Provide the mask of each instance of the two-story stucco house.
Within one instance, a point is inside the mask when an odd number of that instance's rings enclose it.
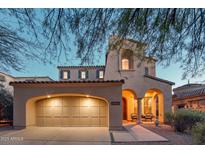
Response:
[[[146,121],[147,119],[153,121],[157,120],[163,124],[164,118],[164,112],[171,111],[172,99],[172,85],[175,83],[165,80],[156,77],[156,59],[144,56],[145,45],[133,40],[122,40],[120,47],[115,45],[115,37],[111,37],[109,44],[109,48],[106,57],[105,66],[59,66],[59,81],[15,81],[10,83],[14,88],[14,127],[41,126],[50,126],[69,127],[74,126],[85,127],[107,127],[110,129],[121,129],[124,122],[130,122],[134,116],[136,121],[139,123]],[[143,62],[138,58],[143,57]]]

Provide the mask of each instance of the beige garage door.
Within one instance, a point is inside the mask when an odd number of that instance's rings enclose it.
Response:
[[[52,98],[41,100],[37,102],[36,103],[36,122],[37,126],[54,127],[58,126],[63,127],[63,126],[68,127],[72,126],[89,127],[107,127],[108,125],[108,106],[106,102],[105,101],[93,98],[81,97],[73,96],[69,96],[67,97],[62,97]]]

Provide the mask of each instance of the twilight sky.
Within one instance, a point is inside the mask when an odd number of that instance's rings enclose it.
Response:
[[[48,76],[55,80],[58,80],[58,73],[57,66],[60,65],[79,65],[79,59],[73,58],[75,57],[71,55],[71,57],[68,62],[64,62],[60,60],[59,63],[56,59],[55,64],[45,64],[34,61],[27,61],[23,62],[26,64],[25,70],[19,72],[12,70],[9,73],[14,76]],[[182,80],[182,70],[180,69],[178,64],[172,64],[168,67],[164,68],[160,65],[158,63],[157,68],[157,77],[175,82],[175,86],[172,87],[174,88],[188,83],[188,79],[184,80]],[[203,77],[191,78],[189,78],[191,84],[192,83],[203,83],[200,81],[205,81],[205,75],[201,76]],[[101,57],[97,59],[95,64],[98,65],[104,65],[105,56],[103,55],[101,55]]]
[[[14,76],[48,76],[55,80],[58,80],[58,73],[57,66],[62,65],[78,65],[80,64],[80,60],[75,58],[75,54],[76,48],[73,43],[73,45],[71,45],[72,52],[69,53],[69,60],[65,62],[65,57],[61,56],[59,61],[55,60],[52,59],[53,64],[46,64],[39,62],[28,60],[25,57],[23,62],[25,65],[25,69],[21,71],[18,72],[14,70],[10,70],[10,72],[5,72]],[[181,68],[180,70],[179,64],[172,64],[168,67],[164,68],[158,64],[156,69],[157,71],[157,77],[168,80],[174,82],[175,82],[175,86],[172,87],[174,88],[188,83],[188,79],[184,80],[182,80],[182,76],[183,72]],[[9,25],[15,29],[17,25],[17,21],[9,16],[9,19],[4,13],[0,13],[0,20],[3,24],[4,22]],[[104,45],[103,53],[99,54],[96,53],[95,65],[104,65],[106,49],[108,42],[108,40]],[[203,76],[195,78],[189,78],[191,84],[192,83],[205,83],[205,73]],[[23,34],[24,39],[25,38],[32,39],[32,36],[31,36],[26,33],[27,34]],[[46,39],[42,42],[46,45],[47,45]],[[40,13],[39,16],[41,16]]]

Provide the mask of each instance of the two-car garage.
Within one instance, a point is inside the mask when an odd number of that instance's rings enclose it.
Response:
[[[123,81],[106,81],[101,81],[30,81],[20,81],[12,82],[11,84],[14,88],[14,128],[22,128],[35,126],[42,127],[107,127],[110,129],[122,129],[122,108],[121,104],[122,92],[122,87]]]
[[[55,127],[83,127],[81,126],[88,127],[107,127],[108,125],[108,103],[103,100],[98,99],[89,97],[89,96],[85,97],[79,96],[65,96],[63,97],[57,97],[44,99],[36,102],[36,125],[38,126]]]

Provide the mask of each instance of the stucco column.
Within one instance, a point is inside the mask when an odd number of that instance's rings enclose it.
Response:
[[[142,98],[138,98],[138,117],[137,124],[141,124],[141,102]]]

